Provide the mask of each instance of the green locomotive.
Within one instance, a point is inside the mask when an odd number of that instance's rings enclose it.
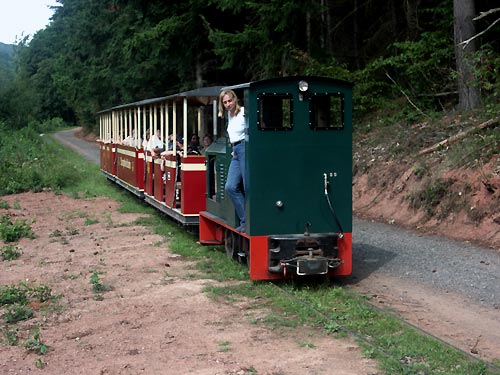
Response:
[[[200,212],[200,243],[205,244],[224,244],[228,255],[238,260],[248,262],[250,279],[273,279],[301,275],[327,274],[332,276],[351,274],[352,263],[352,83],[324,77],[303,76],[276,78],[222,88],[235,91],[245,109],[245,149],[246,153],[245,184],[246,233],[236,231],[238,222],[232,202],[224,190],[232,149],[226,137],[219,137],[206,151],[206,210]],[[221,135],[225,126],[220,123]]]

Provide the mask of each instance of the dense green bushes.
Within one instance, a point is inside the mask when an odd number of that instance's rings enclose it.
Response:
[[[4,123],[0,122],[0,161],[0,195],[19,193],[29,191],[37,192],[46,189],[58,190],[78,181],[79,177],[78,171],[63,158],[58,157],[54,142],[45,132],[62,127],[63,123],[58,118],[41,124],[32,123],[23,129],[17,130],[11,130]]]

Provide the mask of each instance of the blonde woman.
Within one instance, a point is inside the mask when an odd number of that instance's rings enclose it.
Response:
[[[225,190],[232,201],[241,224],[235,229],[240,232],[245,233],[246,229],[245,212],[245,197],[244,193],[245,183],[245,127],[244,108],[239,105],[237,96],[233,90],[221,91],[219,98],[219,117],[223,117],[225,111],[227,113],[228,121],[227,133],[233,150],[232,157],[225,186]]]

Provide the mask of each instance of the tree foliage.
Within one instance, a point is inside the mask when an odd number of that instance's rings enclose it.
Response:
[[[392,0],[237,0],[59,0],[49,26],[36,34],[31,41],[23,40],[16,47],[16,76],[0,89],[0,118],[13,127],[21,127],[33,119],[43,120],[56,117],[91,128],[95,125],[95,113],[104,108],[149,97],[163,96],[173,92],[205,85],[238,83],[269,77],[302,74],[322,75],[354,81],[356,90],[356,110],[367,112],[379,107],[388,98],[404,93],[424,105],[436,105],[433,95],[456,91],[453,27],[453,5],[451,1],[411,0],[403,2]],[[500,26],[496,25],[478,39],[478,53],[472,56],[474,77],[480,84],[483,91],[490,92],[498,85],[498,59]],[[476,10],[482,12],[494,7],[495,0],[475,0]],[[493,21],[485,17],[478,21],[478,29],[485,28]],[[450,95],[447,100],[456,102],[457,96]]]
[[[14,76],[14,69],[13,50],[13,46],[0,43],[0,87],[5,87],[9,82],[13,80]]]

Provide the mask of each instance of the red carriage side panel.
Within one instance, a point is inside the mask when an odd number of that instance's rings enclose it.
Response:
[[[177,174],[177,163],[175,155],[166,156],[165,167],[165,204],[169,207],[174,208],[176,207],[175,194],[176,196]]]
[[[108,145],[102,142],[100,142],[100,169],[104,171],[110,173],[109,167],[109,163],[108,159],[112,156],[110,154]]]
[[[154,186],[153,191],[155,200],[159,201],[160,202],[164,202],[165,186],[165,181],[163,180],[163,176],[164,172],[162,171],[161,170],[161,159],[155,159],[153,165],[154,180],[153,182]]]
[[[116,175],[119,179],[134,187],[137,187],[136,168],[136,152],[135,148],[121,145],[117,146],[116,157],[116,169],[117,167]]]
[[[191,155],[182,159],[181,170],[181,179],[182,183],[181,196],[181,212],[184,214],[197,214],[201,211],[204,211],[206,206],[206,198],[205,194],[206,186],[206,177],[205,156],[191,156]]]
[[[115,145],[110,143],[101,143],[100,145],[101,167],[102,170],[110,174],[114,174],[113,166]]]
[[[144,151],[142,150],[136,150],[135,162],[136,166],[136,179],[135,186],[140,190],[144,190],[145,188],[145,162]]]
[[[100,169],[104,171],[106,171],[106,166],[105,168],[106,163],[105,156],[106,158],[105,151],[105,146],[101,141],[100,146]]]
[[[153,196],[154,189],[153,182],[153,159],[151,154],[149,151],[145,151],[144,156],[144,162],[145,166],[143,175],[144,177],[145,188],[144,189],[146,194],[150,195],[148,196]]]
[[[109,171],[114,175],[112,176],[117,176],[117,145],[115,144],[110,144],[110,158],[108,159],[109,161]]]

